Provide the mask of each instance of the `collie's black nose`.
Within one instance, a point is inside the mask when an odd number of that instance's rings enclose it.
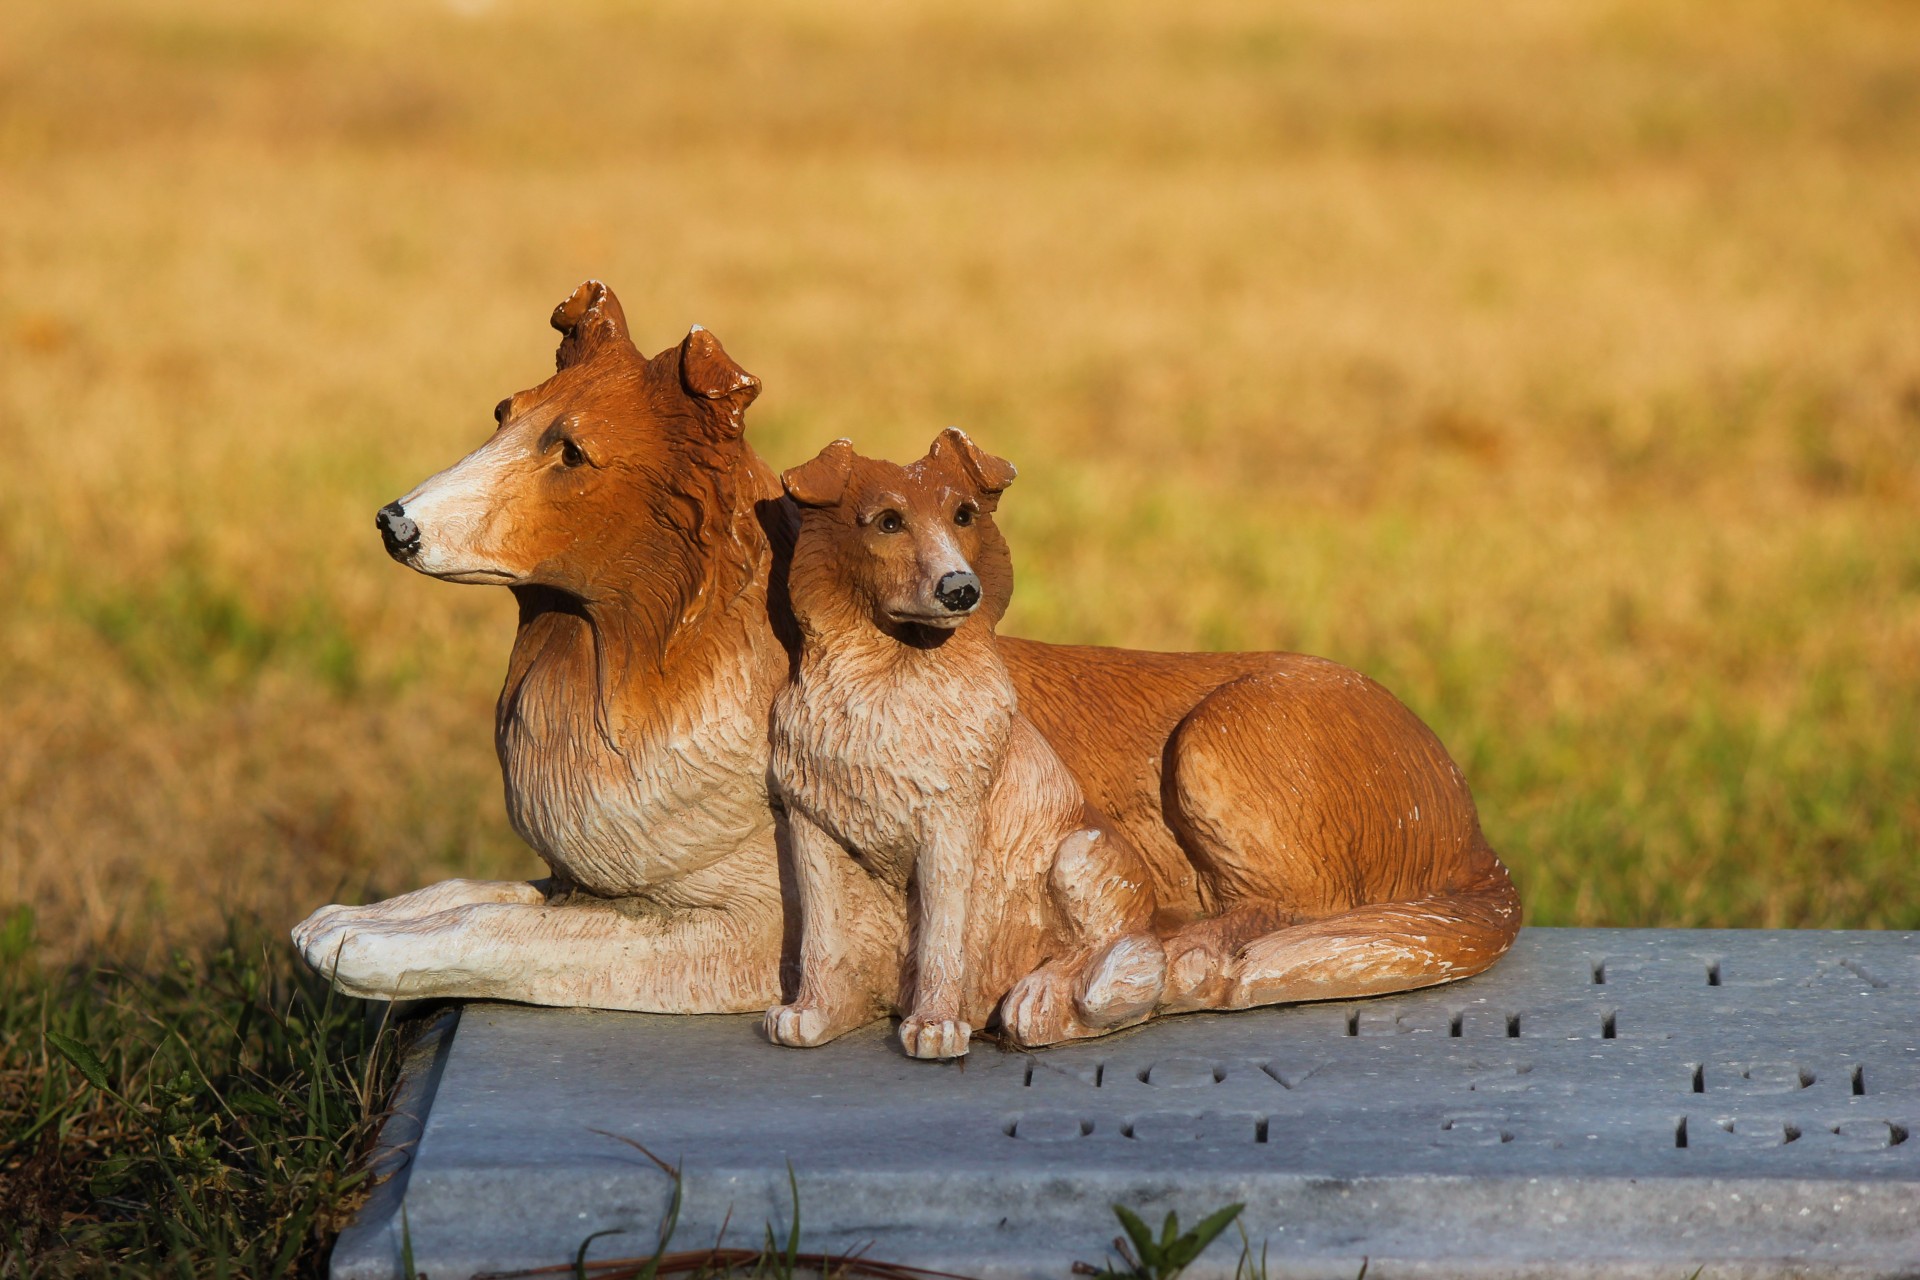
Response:
[[[396,501],[381,508],[376,517],[376,525],[380,532],[389,555],[398,558],[409,555],[419,549],[419,530],[415,523],[405,515],[402,505]]]
[[[952,572],[943,576],[936,585],[935,595],[941,605],[951,612],[964,613],[973,609],[980,599],[980,589],[978,577],[970,572]]]

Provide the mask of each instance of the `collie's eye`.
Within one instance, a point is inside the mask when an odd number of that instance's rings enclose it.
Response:
[[[574,441],[568,440],[563,442],[561,453],[561,458],[563,465],[569,468],[579,467],[587,461],[587,456]]]
[[[888,534],[896,533],[904,529],[904,521],[898,513],[893,511],[886,511],[879,516],[875,523],[880,532]]]
[[[497,424],[503,423],[511,408],[511,398],[500,400],[494,411],[494,416]]]
[[[956,510],[954,517],[954,524],[961,527],[969,526],[973,521],[974,515],[973,509],[969,506],[962,506]]]

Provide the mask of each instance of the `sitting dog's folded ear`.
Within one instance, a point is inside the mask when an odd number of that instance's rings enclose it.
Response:
[[[1016,479],[1017,471],[1010,462],[982,451],[962,430],[949,426],[933,441],[928,457],[957,465],[962,473],[970,480],[985,510],[991,511],[995,500]]]
[[[631,345],[623,309],[612,290],[599,280],[587,280],[577,287],[568,299],[555,308],[550,320],[551,326],[563,334],[556,356],[556,369],[562,370],[585,361],[598,350],[611,343]]]
[[[843,438],[831,443],[812,461],[787,470],[780,478],[786,493],[799,505],[809,507],[826,507],[836,505],[843,496],[855,454],[850,440]]]
[[[683,387],[690,394],[708,402],[716,431],[725,439],[738,439],[744,432],[743,413],[759,394],[762,384],[728,356],[717,337],[695,324],[681,344],[680,375]]]

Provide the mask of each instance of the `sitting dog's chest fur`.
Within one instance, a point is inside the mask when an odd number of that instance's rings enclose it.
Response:
[[[772,772],[781,797],[894,882],[904,882],[932,815],[984,811],[1013,725],[1016,695],[989,639],[963,634],[932,650],[852,645],[806,655],[797,676],[775,699],[772,721]]]

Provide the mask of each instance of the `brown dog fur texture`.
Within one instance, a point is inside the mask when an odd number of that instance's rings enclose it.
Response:
[[[554,312],[563,339],[554,377],[501,403],[496,433],[468,458],[425,482],[381,515],[391,555],[433,577],[511,587],[522,614],[495,727],[513,824],[555,872],[543,883],[451,881],[366,907],[324,906],[294,930],[304,955],[350,993],[378,997],[476,997],[673,1012],[763,1010],[794,990],[798,922],[778,810],[768,790],[770,707],[796,667],[799,636],[785,592],[796,510],[742,434],[758,386],[703,329],[649,360],[634,348],[613,292],[589,281]],[[1169,961],[1165,1009],[1229,1008],[1274,1002],[1355,997],[1440,983],[1484,970],[1510,946],[1521,922],[1517,894],[1482,834],[1467,786],[1435,736],[1377,683],[1325,660],[1289,654],[1164,654],[1004,640],[997,647],[1023,712],[1148,866]],[[837,861],[835,893],[858,926],[846,940],[855,969],[897,967],[908,928],[903,901],[850,859]],[[1012,577],[1003,543],[974,560],[988,609],[1004,609]]]
[[[877,1000],[901,995],[901,1043],[916,1058],[954,1057],[1007,996],[1002,1022],[1011,1039],[1028,1046],[1091,1035],[1141,1020],[1156,1006],[1165,980],[1165,951],[1151,930],[1157,905],[1144,864],[1129,844],[1088,808],[1079,784],[1024,715],[992,634],[1005,599],[982,599],[971,561],[1005,553],[992,515],[1014,469],[950,428],[910,467],[863,458],[841,440],[782,479],[801,512],[787,589],[802,639],[797,669],[772,706],[772,769],[785,808],[801,916],[800,981],[797,996],[766,1015],[768,1038],[788,1045],[815,1046],[870,1020]],[[846,904],[834,898],[830,863],[851,854],[895,893],[911,890],[911,957],[903,972],[855,972],[846,964]]]

